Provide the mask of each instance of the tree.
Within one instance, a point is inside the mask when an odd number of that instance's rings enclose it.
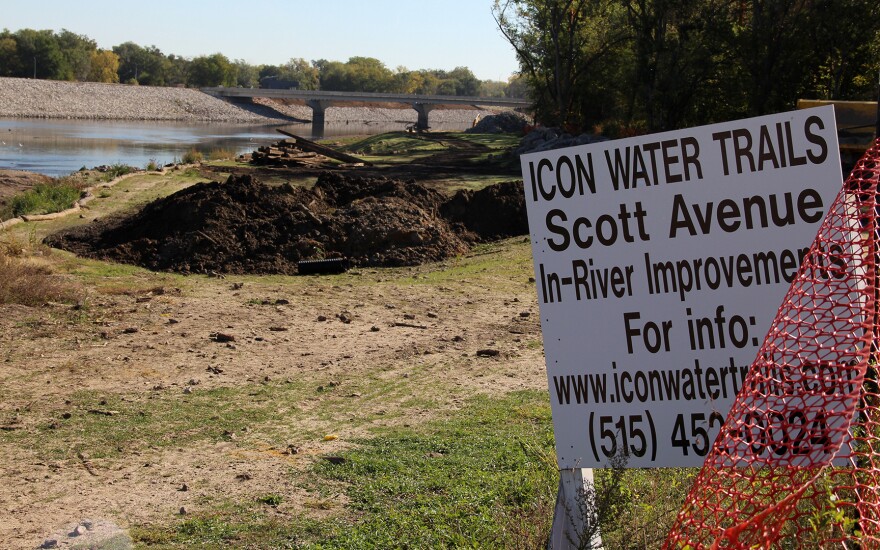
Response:
[[[276,74],[281,79],[296,82],[298,89],[305,90],[317,90],[320,85],[320,74],[317,68],[312,64],[301,58],[291,58],[288,62],[281,66]]]
[[[259,87],[259,67],[248,64],[245,60],[237,59],[232,64],[235,75],[235,85],[241,87]]]
[[[394,74],[378,59],[366,57],[352,57],[344,64],[339,62],[320,60],[313,63],[320,73],[321,89],[337,91],[382,92],[392,89],[395,82]]]
[[[505,95],[506,97],[515,98],[525,98],[529,97],[529,91],[527,79],[521,74],[515,74],[508,79]]]
[[[38,31],[30,29],[23,29],[15,32],[15,37],[19,59],[17,76],[50,79],[63,80],[68,72],[63,54],[53,31],[49,30]]]
[[[634,57],[632,67],[630,91],[638,95],[633,102],[641,106],[643,118],[649,131],[671,130],[693,123],[704,122],[706,116],[712,116],[700,109],[702,99],[717,93],[718,70],[726,64],[718,62],[724,57],[732,32],[728,0],[626,0],[628,25],[632,32],[632,49]]]
[[[453,71],[449,72],[448,76],[454,83],[454,94],[464,96],[477,96],[480,89],[480,82],[469,68],[465,67],[456,67]]]
[[[57,41],[65,60],[65,66],[63,76],[65,80],[71,80],[84,81],[88,80],[91,73],[91,65],[92,55],[96,50],[96,43],[86,36],[76,34],[70,31],[63,29],[57,36]]]
[[[19,63],[18,48],[16,40],[8,30],[4,30],[0,35],[0,76],[7,77],[16,76],[19,72]]]
[[[98,50],[91,53],[89,81],[108,83],[119,83],[119,78],[118,72],[119,66],[119,59],[117,55],[109,50]]]
[[[620,6],[612,0],[495,0],[492,12],[499,30],[514,48],[522,70],[529,82],[539,119],[554,125],[583,127],[587,122],[579,111],[581,103],[577,99],[582,90],[589,84],[600,64],[629,38],[628,30],[618,22],[622,14]]]
[[[203,87],[222,86],[231,86],[235,85],[235,71],[233,66],[225,56],[219,53],[208,56],[200,56],[193,59],[190,65],[190,83],[195,86]]]
[[[113,52],[120,58],[119,77],[120,82],[128,82],[133,80],[140,84],[155,86],[163,86],[167,84],[168,76],[172,67],[172,62],[155,46],[144,48],[132,42],[126,42],[117,46],[113,47]]]
[[[821,99],[848,99],[877,100],[877,76],[880,68],[880,4],[873,0],[853,0],[841,1],[827,0],[818,4],[806,27],[809,37],[806,42],[815,46],[817,69],[808,73],[807,95]]]
[[[505,97],[507,92],[508,84],[502,81],[485,80],[480,83],[479,96],[482,97]]]

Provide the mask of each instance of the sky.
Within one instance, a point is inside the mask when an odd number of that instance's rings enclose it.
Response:
[[[492,0],[64,0],[0,0],[0,27],[14,32],[22,28],[59,30],[64,29],[89,37],[105,50],[129,40],[143,46],[157,46],[163,53],[191,57],[221,53],[232,60],[241,59],[251,64],[281,64],[293,58],[345,61],[354,56],[375,57],[393,70],[400,66],[410,69],[451,69],[465,65],[481,80],[507,80],[518,68],[513,50],[498,31],[491,13]]]

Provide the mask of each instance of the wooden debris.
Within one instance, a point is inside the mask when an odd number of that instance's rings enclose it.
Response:
[[[276,130],[290,138],[275,143],[269,146],[262,146],[251,154],[251,164],[267,166],[286,167],[323,168],[364,166],[370,164],[360,159],[334,150],[306,139],[281,130]],[[330,160],[338,161],[345,164],[338,164]]]
[[[276,166],[297,167],[328,168],[334,165],[330,163],[330,158],[313,152],[301,151],[294,143],[287,140],[283,140],[268,146],[264,146],[255,151],[251,155],[251,164],[260,165]]]
[[[315,153],[346,163],[352,163],[356,164],[361,163],[367,166],[372,166],[372,164],[362,159],[335,150],[331,148],[306,139],[280,129],[276,129],[276,131],[287,136],[292,139],[296,147],[301,150]]]

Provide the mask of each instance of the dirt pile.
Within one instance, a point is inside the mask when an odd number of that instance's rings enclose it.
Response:
[[[225,183],[214,182],[199,184],[154,202],[132,216],[97,221],[46,237],[45,243],[88,257],[138,265],[154,270],[188,273],[294,273],[299,260],[339,257],[347,257],[353,266],[402,266],[437,261],[467,252],[469,243],[527,231],[523,193],[512,184],[478,192],[458,192],[452,199],[414,182],[328,173],[321,175],[313,189],[265,185],[248,176],[233,176]],[[521,218],[518,226],[511,218]],[[498,224],[487,221],[498,217]]]
[[[528,233],[528,225],[526,217],[522,183],[517,181],[496,184],[477,191],[467,190],[458,191],[450,200],[441,205],[440,210],[442,216],[456,227],[462,226],[467,231],[473,234],[472,238],[480,240],[494,240]]]

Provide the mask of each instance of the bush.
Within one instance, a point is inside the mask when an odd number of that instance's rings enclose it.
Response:
[[[145,168],[146,171],[160,171],[160,167],[155,159],[150,159]]]
[[[182,163],[187,164],[194,164],[202,161],[203,157],[201,152],[193,148],[189,150],[184,154],[182,159]]]

